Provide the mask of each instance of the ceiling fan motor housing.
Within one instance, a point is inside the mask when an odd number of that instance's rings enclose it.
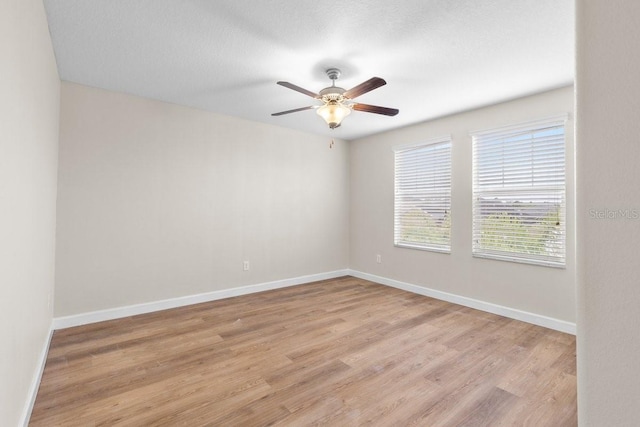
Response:
[[[333,86],[322,89],[319,93],[320,97],[323,102],[336,102],[341,103],[347,99],[343,95],[346,90],[342,88]]]
[[[324,103],[333,102],[342,103],[346,98],[342,95],[347,91],[340,87],[335,86],[335,83],[341,74],[340,70],[336,68],[330,68],[325,71],[327,75],[332,81],[332,86],[327,87],[323,89],[319,92],[320,97]]]

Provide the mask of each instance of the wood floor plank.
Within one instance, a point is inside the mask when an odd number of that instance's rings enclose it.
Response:
[[[268,426],[361,426],[576,426],[575,337],[570,335],[350,277],[346,277],[55,331],[31,419],[31,426]]]

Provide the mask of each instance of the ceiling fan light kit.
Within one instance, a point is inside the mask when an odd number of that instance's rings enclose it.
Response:
[[[342,120],[350,114],[352,110],[391,116],[398,114],[399,110],[354,102],[353,99],[386,84],[386,81],[378,77],[374,77],[349,90],[334,85],[341,73],[339,69],[335,68],[330,68],[325,71],[327,75],[332,81],[332,85],[323,89],[318,94],[288,82],[280,81],[276,83],[278,84],[324,102],[320,107],[311,106],[294,109],[272,114],[272,116],[278,116],[295,112],[316,108],[316,113],[324,119],[331,129],[335,129],[341,125]]]
[[[332,101],[316,109],[316,113],[324,119],[331,129],[338,127],[341,123],[343,119],[351,113],[351,109],[345,105]]]

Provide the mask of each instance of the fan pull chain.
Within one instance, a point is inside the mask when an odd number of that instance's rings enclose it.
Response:
[[[329,147],[330,149],[333,148],[334,144],[334,140],[332,138],[329,144]]]

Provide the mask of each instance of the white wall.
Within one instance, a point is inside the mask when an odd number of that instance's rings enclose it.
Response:
[[[578,372],[579,420],[581,426],[638,426],[640,417],[640,333],[640,220],[611,215],[605,211],[631,210],[640,213],[640,70],[640,3],[636,0],[605,1],[592,0],[577,2],[577,67],[576,82],[577,104],[577,146],[578,288]]]
[[[575,322],[575,229],[573,220],[567,221],[567,269],[560,269],[476,258],[471,257],[472,160],[470,131],[501,126],[573,111],[573,87],[568,87],[444,118],[365,138],[351,143],[351,197],[350,267],[356,270],[404,282],[570,322]],[[452,135],[452,254],[445,254],[394,247],[393,242],[394,168],[393,146],[422,141],[445,135]],[[569,120],[566,127],[567,145],[567,217],[572,218],[574,210],[573,159],[573,120]],[[376,264],[375,254],[382,254],[382,264]]]
[[[56,269],[56,316],[70,315],[336,270],[348,267],[348,144],[337,139],[332,149],[327,138],[174,105],[63,82],[62,87]],[[250,260],[250,271],[242,272],[242,260]]]
[[[49,300],[54,287],[55,211],[60,85],[43,6],[41,0],[9,0],[0,2],[0,426],[17,426],[28,412],[31,388],[39,372],[41,355],[48,340],[52,316]]]

